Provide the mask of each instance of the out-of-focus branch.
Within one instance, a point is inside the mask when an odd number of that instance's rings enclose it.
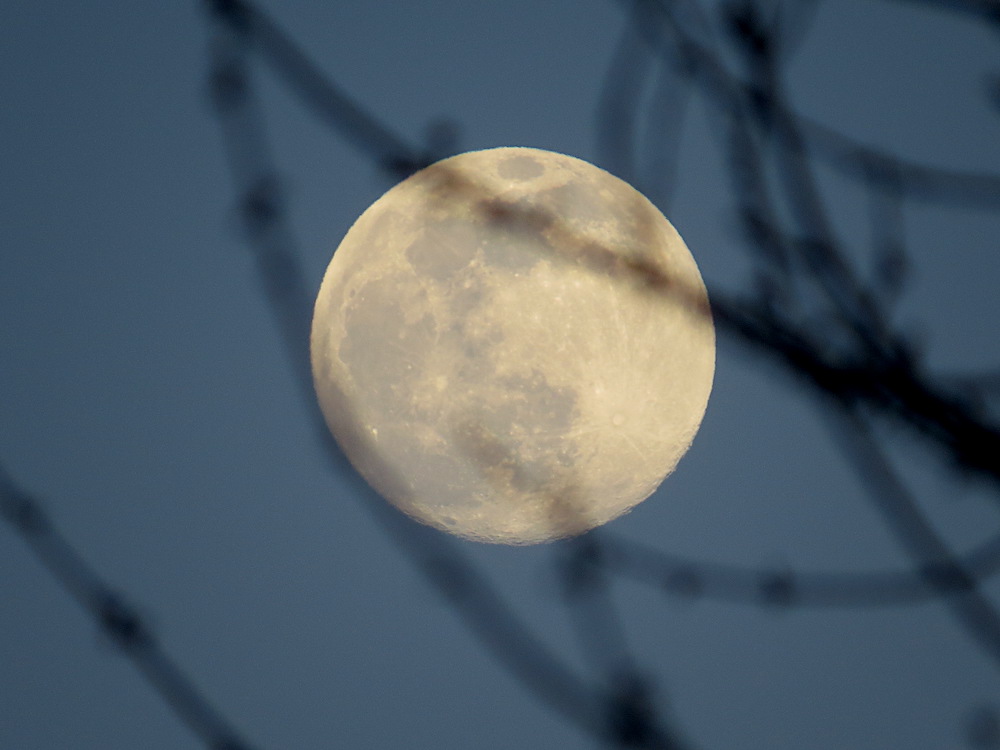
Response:
[[[629,18],[605,76],[597,109],[595,123],[597,147],[602,156],[606,168],[625,181],[634,182],[636,166],[636,133],[638,129],[638,114],[646,81],[650,75],[652,58],[637,29],[642,22],[640,18]]]
[[[303,104],[336,132],[395,177],[402,178],[429,164],[428,155],[414,148],[362,107],[351,97],[332,82],[265,12],[255,5],[241,0],[208,0],[208,4],[215,15],[235,33],[254,47],[261,57],[299,97]]]
[[[950,609],[957,620],[982,650],[1000,669],[1000,614],[987,597],[980,592],[975,574],[953,556],[944,541],[923,516],[885,456],[865,418],[848,405],[829,410],[835,434],[864,479],[873,504],[883,515],[886,525],[895,533],[901,544],[914,561],[928,585],[938,590],[942,602]]]
[[[37,558],[71,597],[91,616],[102,632],[117,649],[128,658],[183,723],[211,750],[248,750],[252,747],[195,686],[192,680],[164,649],[156,635],[136,608],[91,568],[56,528],[48,514],[34,497],[15,483],[0,463],[0,514],[31,548]]]
[[[822,285],[857,337],[851,349],[831,349],[829,329],[808,328],[767,304],[738,302],[718,292],[712,292],[713,313],[719,326],[821,390],[858,400],[929,439],[950,462],[1000,484],[1000,431],[954,394],[945,393],[921,368],[904,342],[896,340],[882,328],[885,321],[874,300],[845,263],[829,230],[819,195],[804,171],[805,156],[794,122],[790,121],[771,77],[749,89],[737,83],[709,48],[703,46],[658,0],[638,0],[656,11],[658,23],[647,23],[645,30],[666,62],[676,64],[678,54],[693,62],[705,95],[716,103],[719,116],[729,123],[724,144],[731,155],[735,194],[756,203],[742,205],[748,226],[756,228],[758,235],[748,234],[752,250],[764,266],[783,269],[771,277],[779,295],[790,293],[788,257],[791,250],[766,202],[768,190],[759,180],[764,171],[755,146],[749,116],[776,124],[779,150],[790,153],[783,163],[786,191],[795,202],[805,241],[797,241],[793,247],[808,260],[804,271]],[[772,246],[772,252],[760,252],[762,246]]]
[[[746,76],[732,74],[705,11],[696,0],[630,0],[631,19],[604,84],[598,123],[599,144],[613,170],[635,182],[643,161],[666,193],[680,144],[678,111],[695,90],[710,104],[727,155],[737,212],[755,268],[758,296],[739,298],[713,290],[713,313],[718,327],[818,393],[876,506],[915,562],[914,572],[842,574],[745,569],[691,561],[625,541],[594,536],[570,547],[576,553],[563,568],[567,597],[577,608],[576,630],[605,681],[597,685],[573,671],[537,636],[449,539],[417,525],[379,501],[365,502],[414,565],[452,606],[489,653],[535,697],[589,734],[618,746],[678,749],[690,745],[653,707],[654,687],[625,648],[626,637],[610,603],[611,574],[644,579],[671,593],[745,603],[793,606],[886,606],[941,599],[976,643],[1000,664],[1000,615],[977,586],[1000,569],[1000,538],[959,557],[953,554],[918,510],[876,440],[870,421],[881,417],[922,435],[951,463],[1000,487],[1000,427],[989,420],[968,393],[990,395],[997,378],[961,383],[930,376],[905,340],[889,327],[886,311],[900,290],[904,260],[903,201],[911,198],[990,208],[1000,207],[1000,175],[959,172],[915,164],[862,144],[795,112],[784,87],[782,66],[800,43],[818,4],[723,3],[731,50],[740,53]],[[250,78],[249,54],[257,54],[314,115],[384,170],[401,179],[444,154],[414,147],[336,85],[270,17],[247,0],[205,0],[213,21],[213,94],[250,247],[299,389],[331,464],[341,473],[347,466],[315,406],[307,355],[311,303]],[[216,750],[248,747],[183,674],[132,606],[106,584],[56,531],[39,504],[11,481],[0,465],[0,511],[46,566],[198,736]],[[813,173],[816,156],[854,177],[871,193],[877,283],[871,286],[846,258]],[[1000,28],[1000,10],[993,0],[896,0],[964,13]],[[637,144],[641,102],[655,66],[661,82],[648,107],[648,127],[662,131],[669,120],[675,128],[641,154]],[[560,218],[515,211],[483,198],[492,219],[557,226]],[[655,290],[685,294],[651,268],[635,266],[626,273]],[[372,499],[357,477],[355,496]],[[454,182],[458,190],[476,190],[473,182]]]
[[[873,291],[880,306],[885,310],[891,310],[900,296],[908,270],[901,193],[898,179],[891,179],[897,173],[892,168],[877,174],[871,171],[867,182],[870,211],[871,243],[875,256]],[[874,184],[880,176],[883,181],[882,185]]]
[[[637,3],[619,41],[604,81],[596,114],[597,147],[606,168],[636,187],[655,204],[664,207],[670,199],[677,165],[686,110],[692,95],[690,72],[677,65],[652,65],[655,58],[645,39],[646,7]],[[640,148],[640,114],[643,102],[648,95],[650,99],[646,107],[645,139]]]
[[[810,150],[843,173],[858,180],[868,180],[879,187],[898,191],[900,196],[942,204],[959,205],[966,208],[980,208],[992,211],[1000,208],[1000,174],[985,172],[965,172],[914,163],[859,142],[804,115],[792,114],[801,129]]]
[[[690,600],[722,601],[762,607],[785,606],[800,608],[878,608],[922,604],[937,598],[944,592],[956,593],[965,590],[965,583],[949,577],[944,569],[934,570],[934,564],[915,571],[809,572],[772,568],[755,568],[695,560],[625,539],[603,534],[599,563],[620,576],[643,582],[669,595]],[[957,563],[977,581],[984,581],[1000,572],[1000,537],[995,537],[957,558]],[[929,576],[935,579],[934,587],[928,583]]]
[[[280,202],[270,201],[262,218],[257,211],[244,212],[249,242],[259,260],[258,271],[273,312],[279,321],[285,349],[316,428],[317,437],[338,474],[354,477],[357,491],[353,495],[364,500],[367,507],[433,587],[448,600],[489,653],[543,703],[589,733],[616,744],[663,750],[680,750],[687,746],[673,728],[666,727],[646,704],[638,700],[634,690],[619,687],[609,693],[602,687],[592,687],[575,674],[522,623],[490,583],[449,539],[406,518],[367,492],[332,440],[313,397],[311,377],[301,372],[302,363],[308,363],[309,299],[302,284],[282,284],[279,294],[272,291],[274,267],[284,268],[284,278],[301,279],[301,270],[290,229]],[[246,3],[227,3],[214,39],[216,104],[237,189],[244,194],[244,205],[252,205],[257,176],[274,174],[263,134],[262,118],[248,84],[245,56],[247,35],[265,28],[280,53],[296,63],[284,71],[293,78],[305,77],[297,83],[305,94],[326,97],[333,88],[305,85],[318,74],[298,50],[286,48],[288,42],[276,28],[262,23],[260,15]],[[390,139],[377,138],[365,143],[377,163],[399,170],[399,144]],[[326,109],[351,132],[367,119],[350,110],[334,106]],[[220,98],[218,81],[229,81]],[[232,16],[232,6],[240,9]]]
[[[916,6],[926,6],[937,11],[950,12],[964,15],[992,26],[1000,30],[1000,10],[995,0],[891,0],[895,3]]]
[[[744,342],[769,359],[785,366],[791,373],[819,391],[851,404],[861,405],[912,429],[930,440],[952,464],[1000,484],[1000,464],[995,460],[1000,453],[1000,430],[977,413],[973,405],[940,387],[909,358],[906,351],[845,352],[831,348],[824,339],[822,330],[810,331],[778,318],[772,311],[759,305],[734,302],[721,293],[714,293],[713,310],[718,323],[737,332]]]
[[[813,172],[800,119],[792,115],[784,88],[774,29],[765,22],[761,5],[744,0],[723,5],[723,15],[731,43],[740,54],[749,83],[740,82],[725,66],[712,38],[690,32],[675,14],[701,6],[693,2],[667,4],[653,0],[639,0],[649,15],[658,10],[658,23],[646,24],[651,41],[667,62],[691,61],[702,92],[727,124],[723,144],[730,154],[733,183],[746,226],[766,228],[757,237],[748,232],[749,248],[763,268],[757,274],[770,282],[769,294],[781,301],[737,302],[734,298],[712,293],[716,322],[817,390],[832,416],[850,422],[856,442],[845,445],[888,522],[920,567],[920,576],[940,595],[953,591],[949,604],[960,626],[991,656],[1000,662],[1000,618],[988,600],[977,592],[973,572],[961,567],[912,503],[884,460],[861,414],[888,417],[930,439],[948,461],[989,480],[1000,490],[1000,428],[986,420],[974,404],[945,389],[925,373],[908,343],[890,328],[884,306],[898,290],[899,275],[891,262],[903,256],[900,204],[903,184],[914,179],[913,170],[905,173],[894,159],[853,146],[839,158],[864,164],[864,188],[877,181],[883,195],[873,204],[875,221],[882,223],[874,238],[877,256],[884,262],[877,296],[863,283],[843,252]],[[770,580],[772,596],[790,602],[794,592],[791,575]],[[779,198],[790,214],[793,230],[783,229],[772,203]],[[821,311],[819,315],[795,313],[786,300],[798,298]],[[776,187],[761,178],[765,162],[774,167]],[[968,175],[950,180],[942,189],[954,191],[958,183],[968,187]],[[748,191],[748,174],[757,176],[759,191]],[[801,297],[808,288],[821,291],[820,296]],[[759,252],[769,245],[780,252]],[[864,450],[857,450],[857,441],[865,441]]]

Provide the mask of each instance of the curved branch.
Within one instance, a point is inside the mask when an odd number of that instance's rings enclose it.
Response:
[[[248,750],[252,747],[198,689],[192,680],[163,648],[155,633],[134,607],[105,581],[62,536],[37,500],[15,482],[0,463],[0,514],[26,542],[60,585],[92,618],[107,637],[133,664],[184,724],[210,748],[224,748],[228,750]]]
[[[325,456],[338,474],[355,481],[355,497],[372,500],[364,503],[433,588],[443,595],[489,654],[524,686],[535,698],[585,731],[600,738],[618,741],[620,732],[633,728],[628,722],[628,703],[621,694],[608,695],[581,678],[524,624],[493,586],[451,540],[434,530],[421,526],[373,496],[333,442],[315,400],[311,377],[301,375],[302,363],[309,361],[307,337],[309,316],[302,316],[310,303],[302,285],[281,284],[281,294],[270,293],[275,268],[283,269],[282,276],[298,279],[302,274],[287,216],[279,201],[269,201],[262,225],[256,212],[247,213],[250,245],[260,260],[256,269],[273,313],[279,320],[286,354],[294,371],[300,374],[297,381]],[[252,96],[245,94],[218,109],[236,188],[243,196],[253,196],[256,184],[246,178],[274,173],[263,137],[262,117]],[[642,748],[676,750],[687,747],[673,728],[662,728],[652,715],[643,722]],[[243,33],[228,19],[217,42],[225,53]],[[381,137],[366,143],[375,158],[385,158],[394,152],[383,150]],[[249,4],[239,1],[245,17],[261,20]],[[226,53],[222,59],[239,67],[240,60]],[[271,40],[283,40],[283,34],[271,29]],[[417,153],[403,144],[401,154]],[[344,112],[334,106],[335,115]]]
[[[968,172],[924,165],[904,160],[899,157],[861,143],[804,115],[789,113],[800,126],[809,148],[844,174],[859,180],[869,180],[884,189],[896,189],[905,197],[940,203],[992,210],[1000,207],[1000,175],[986,172]]]
[[[877,608],[920,604],[939,598],[943,592],[954,593],[964,590],[964,586],[949,578],[944,567],[931,566],[911,571],[826,572],[801,572],[778,568],[752,568],[693,560],[658,549],[605,534],[602,538],[602,554],[595,559],[613,573],[651,585],[669,595],[687,599],[709,600],[756,606],[793,606],[797,608]],[[996,536],[956,560],[977,581],[984,581],[1000,572],[1000,536]],[[928,578],[940,581],[936,586],[929,585]]]
[[[720,292],[711,292],[713,316],[721,328],[739,336],[742,341],[802,379],[823,394],[850,404],[861,404],[910,428],[934,444],[948,460],[965,470],[971,470],[1000,487],[1000,428],[989,422],[968,402],[931,381],[904,350],[877,349],[843,352],[832,350],[822,329],[809,331],[794,327],[789,321],[781,320],[763,305],[739,302]]]
[[[253,42],[262,57],[299,97],[302,102],[324,122],[360,150],[374,159],[382,168],[399,177],[404,177],[429,164],[427,155],[409,146],[406,141],[358,104],[353,98],[343,91],[258,7],[242,0],[227,0],[223,2],[211,2],[212,9],[233,33]]]
[[[851,405],[840,403],[830,410],[834,423],[835,433],[840,439],[846,453],[864,478],[873,504],[883,515],[887,526],[894,532],[905,550],[919,566],[927,585],[937,590],[942,601],[973,641],[1000,667],[1000,612],[979,589],[979,582],[962,561],[954,557],[943,539],[926,520],[895,473],[873,435],[869,424]]]

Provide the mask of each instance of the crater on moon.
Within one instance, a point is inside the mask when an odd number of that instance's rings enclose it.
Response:
[[[328,425],[353,464],[384,497],[415,519],[469,539],[517,544],[534,543],[581,533],[623,514],[652,493],[686,451],[702,419],[714,372],[714,335],[704,285],[685,243],[658,210],[630,186],[596,167],[572,157],[529,148],[503,148],[462,154],[432,165],[394,187],[367,210],[345,236],[327,270],[316,304],[311,343],[315,388]]]

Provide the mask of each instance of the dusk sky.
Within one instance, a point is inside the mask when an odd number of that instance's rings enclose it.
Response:
[[[173,659],[254,748],[592,748],[598,741],[540,703],[489,653],[371,511],[382,502],[346,470],[332,471],[314,431],[315,403],[303,398],[242,231],[223,136],[209,94],[211,24],[200,3],[61,3],[9,0],[0,27],[0,460],[17,485],[36,496],[61,532],[96,572],[140,611]],[[868,608],[778,607],[673,597],[640,582],[615,578],[613,596],[629,651],[655,686],[655,708],[698,749],[961,748],[976,716],[1000,709],[1000,673],[939,602]],[[422,146],[433,122],[454,122],[460,151],[514,145],[556,150],[616,171],[598,142],[598,109],[607,71],[628,21],[626,4],[599,0],[288,2],[260,5],[342,90],[406,141]],[[912,566],[838,449],[815,395],[726,333],[719,334],[714,390],[693,447],[654,495],[602,531],[692,560],[793,572],[905,570]],[[964,16],[904,2],[824,2],[787,65],[795,110],[869,145],[928,166],[1000,174],[997,37]],[[0,749],[191,749],[203,746],[42,565],[13,527],[0,523]],[[928,371],[955,376],[997,368],[1000,211],[909,200],[903,208],[911,268],[891,321],[921,342]],[[254,63],[254,81],[310,296],[346,230],[395,180],[309,110],[267,68]],[[749,287],[750,260],[740,240],[718,124],[697,92],[685,114],[673,197],[659,206],[685,239],[709,288],[737,292]],[[503,547],[455,542],[544,643],[588,680],[600,671],[576,637],[557,568],[569,544]],[[968,549],[998,535],[997,488],[955,476],[934,450],[885,426],[892,459],[924,510],[955,550]],[[859,267],[870,267],[867,203],[855,184],[826,165],[818,172],[836,224]],[[994,579],[981,588],[1000,607],[1000,587]],[[635,187],[653,192],[657,184],[640,170]]]

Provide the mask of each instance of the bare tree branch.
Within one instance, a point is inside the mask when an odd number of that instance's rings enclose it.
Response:
[[[0,514],[31,548],[37,558],[71,597],[91,616],[102,632],[132,663],[183,723],[211,750],[249,750],[253,747],[195,686],[193,681],[163,647],[149,624],[131,604],[93,569],[57,529],[39,502],[15,483],[0,463]]]

